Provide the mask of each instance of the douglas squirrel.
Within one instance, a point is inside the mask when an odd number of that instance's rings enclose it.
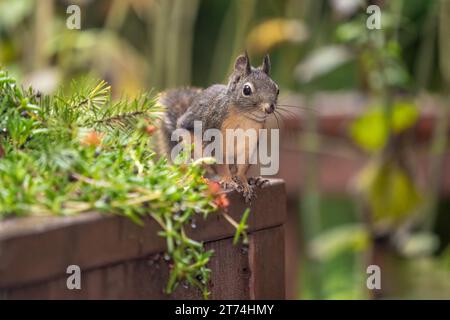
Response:
[[[179,128],[187,129],[193,137],[194,131],[194,121],[201,121],[203,130],[212,129],[219,129],[222,133],[222,137],[226,137],[225,130],[230,129],[253,129],[257,132],[265,127],[266,121],[269,115],[275,112],[279,90],[278,85],[269,77],[270,67],[270,60],[268,54],[264,57],[262,65],[256,68],[251,66],[247,53],[237,57],[232,74],[227,85],[215,84],[205,89],[191,88],[174,89],[166,91],[160,94],[159,103],[166,108],[161,123],[159,133],[159,143],[163,153],[170,157],[171,150],[179,142],[171,140],[172,132]],[[212,167],[215,173],[219,174],[221,186],[226,189],[234,189],[243,194],[245,200],[249,203],[254,196],[254,186],[262,187],[267,181],[259,177],[247,179],[246,175],[250,165],[249,160],[242,164],[230,164],[225,160],[222,165],[217,164]],[[248,160],[249,156],[254,150],[249,150],[250,143],[245,143],[244,150],[234,150],[234,157],[241,152],[245,152],[245,159]],[[227,160],[226,151],[224,149],[224,156]],[[221,144],[226,146],[226,140]]]

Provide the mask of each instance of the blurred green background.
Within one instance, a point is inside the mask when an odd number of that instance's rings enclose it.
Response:
[[[445,186],[448,158],[448,102],[450,83],[450,39],[446,33],[450,30],[450,0],[393,0],[389,1],[341,0],[95,0],[0,0],[0,65],[26,86],[30,85],[45,93],[52,93],[61,85],[67,86],[72,79],[86,76],[108,80],[116,97],[186,85],[205,86],[225,81],[237,55],[247,49],[254,65],[259,65],[264,54],[271,53],[272,76],[281,88],[281,100],[298,107],[284,114],[286,138],[302,147],[302,165],[309,169],[301,171],[301,188],[289,190],[289,218],[296,228],[288,230],[287,284],[289,298],[353,299],[360,298],[450,298],[450,208]],[[363,98],[358,109],[344,110],[330,98],[324,109],[335,115],[342,111],[348,121],[338,135],[341,139],[335,149],[344,150],[349,147],[364,159],[362,166],[354,169],[351,188],[343,184],[341,192],[327,192],[318,181],[322,168],[317,162],[317,154],[329,150],[320,125],[325,116],[320,108],[315,112],[316,96],[344,92]],[[371,264],[379,264],[382,271],[382,290],[369,291],[366,286],[366,267]],[[67,7],[75,3],[81,7],[81,30],[70,30],[66,27]],[[366,12],[369,5],[377,5],[381,10],[381,30],[369,30],[366,23],[371,14]],[[426,173],[419,177],[417,166],[410,166],[411,154],[420,154],[427,159]],[[431,119],[424,138],[419,139],[414,133],[425,118]],[[435,101],[429,111],[421,102],[423,96],[432,96]],[[282,157],[281,166],[287,166]]]

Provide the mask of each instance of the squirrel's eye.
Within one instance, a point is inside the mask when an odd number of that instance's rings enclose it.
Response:
[[[247,96],[251,95],[252,91],[252,90],[250,86],[251,85],[245,84],[247,85],[244,85],[243,89],[243,93],[246,97]]]

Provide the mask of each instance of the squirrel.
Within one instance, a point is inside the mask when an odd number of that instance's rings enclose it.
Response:
[[[157,102],[165,108],[159,130],[159,143],[163,153],[170,156],[170,151],[178,143],[171,140],[171,134],[175,129],[180,128],[188,130],[193,137],[194,121],[201,121],[203,130],[210,129],[219,129],[225,138],[225,130],[239,128],[244,130],[253,129],[257,130],[264,129],[267,117],[275,112],[279,91],[279,87],[270,76],[271,65],[269,55],[264,56],[261,66],[256,68],[251,66],[247,51],[235,60],[234,69],[229,78],[228,84],[215,84],[205,89],[188,87],[179,89],[171,89],[160,94]],[[262,187],[268,181],[259,177],[247,178],[246,174],[250,166],[248,162],[248,148],[249,142],[246,146],[245,163],[232,165],[227,164],[215,165],[214,171],[219,174],[221,187],[225,189],[235,189],[242,194],[246,202],[250,202],[255,197],[254,186]],[[227,154],[223,155],[227,160]]]

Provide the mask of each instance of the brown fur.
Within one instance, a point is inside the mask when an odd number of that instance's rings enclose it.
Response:
[[[158,98],[158,104],[165,108],[165,113],[158,126],[159,128],[157,136],[157,143],[158,153],[170,156],[170,152],[175,143],[170,140],[171,134],[176,128],[177,121],[187,110],[190,106],[193,100],[202,90],[198,88],[187,88],[172,89],[162,92]]]

